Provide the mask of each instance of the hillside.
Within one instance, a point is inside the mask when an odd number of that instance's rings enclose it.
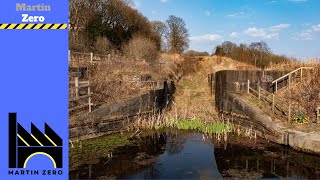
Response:
[[[186,58],[185,61],[189,61],[189,67],[191,70],[187,73],[178,81],[177,86],[177,90],[174,102],[170,112],[169,113],[170,116],[177,119],[200,119],[204,121],[218,121],[218,114],[215,110],[214,103],[215,105],[214,98],[210,92],[210,88],[208,85],[208,74],[222,70],[234,70],[241,69],[243,70],[248,69],[252,70],[257,68],[250,65],[243,63],[238,62],[226,57],[219,58],[216,56],[211,57],[207,55],[206,57]]]

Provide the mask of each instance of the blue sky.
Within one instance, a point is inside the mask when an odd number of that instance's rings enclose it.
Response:
[[[184,19],[190,34],[190,49],[201,51],[207,51],[211,53],[216,45],[228,40],[237,43],[249,43],[263,40],[267,42],[274,53],[287,56],[301,58],[320,57],[320,0],[133,0],[136,8],[150,20],[156,20],[165,21],[169,15],[174,15]]]

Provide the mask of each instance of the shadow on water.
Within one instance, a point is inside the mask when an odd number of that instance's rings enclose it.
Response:
[[[320,157],[312,155],[301,153],[279,145],[267,142],[262,139],[254,139],[239,137],[230,133],[227,142],[219,141],[215,138],[205,138],[201,133],[173,130],[164,132],[151,134],[145,137],[132,139],[130,144],[122,147],[116,148],[113,152],[112,157],[100,157],[98,161],[94,164],[84,163],[78,166],[74,170],[70,171],[70,179],[171,179],[220,179],[224,177],[235,177],[243,179],[254,179],[267,178],[278,179],[282,178],[297,179],[320,179]]]

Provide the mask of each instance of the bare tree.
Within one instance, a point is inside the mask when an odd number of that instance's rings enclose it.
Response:
[[[153,21],[151,22],[152,30],[157,33],[158,33],[158,34],[161,38],[165,36],[165,35],[168,31],[168,29],[165,23],[164,23],[160,21]]]
[[[236,44],[229,41],[226,41],[222,43],[221,48],[223,49],[225,57],[226,56],[230,56],[231,54],[235,49],[236,47],[237,49],[237,45]]]
[[[96,46],[96,44],[102,44],[107,41],[102,41],[103,38],[107,38],[108,40],[115,49],[120,50],[122,46],[135,36],[143,36],[155,42],[159,50],[161,45],[161,40],[152,29],[151,25],[147,18],[144,16],[137,10],[133,8],[134,4],[132,0],[69,0],[69,5],[70,33],[72,42],[77,49],[82,49],[79,47],[85,47],[93,51],[101,51]],[[81,40],[84,44],[80,46],[77,43]],[[99,42],[95,41],[100,38]]]
[[[85,29],[84,28],[90,19],[92,15],[92,10],[90,10],[90,4],[88,1],[84,0],[69,0],[69,24],[71,25],[71,29],[77,29],[75,30],[83,29]]]
[[[152,21],[150,24],[152,29],[156,34],[161,41],[161,45],[160,45],[162,50],[165,49],[165,36],[168,32],[168,28],[167,28],[166,24],[160,21]]]
[[[166,37],[167,37],[168,44],[171,52],[177,52],[181,53],[186,50],[189,46],[189,38],[188,40],[189,35],[186,25],[183,19],[182,18],[171,15],[166,22],[169,30]]]
[[[255,42],[251,43],[249,47],[251,50],[253,54],[255,61],[255,66],[257,66],[257,60],[259,60],[259,64],[261,64],[263,60],[264,61],[265,61],[267,56],[271,53],[271,51],[269,47],[266,42],[262,41],[260,42]]]

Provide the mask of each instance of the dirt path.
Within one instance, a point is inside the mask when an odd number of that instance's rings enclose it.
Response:
[[[177,83],[177,89],[174,102],[170,115],[176,118],[185,119],[192,119],[196,118],[207,122],[212,121],[218,121],[218,114],[215,109],[214,95],[212,96],[210,92],[210,88],[208,85],[208,74],[222,70],[242,69],[248,66],[244,64],[237,62],[227,58],[218,59],[217,57],[206,57],[202,59],[203,60],[198,59],[199,65],[195,73],[183,76],[181,80]]]

